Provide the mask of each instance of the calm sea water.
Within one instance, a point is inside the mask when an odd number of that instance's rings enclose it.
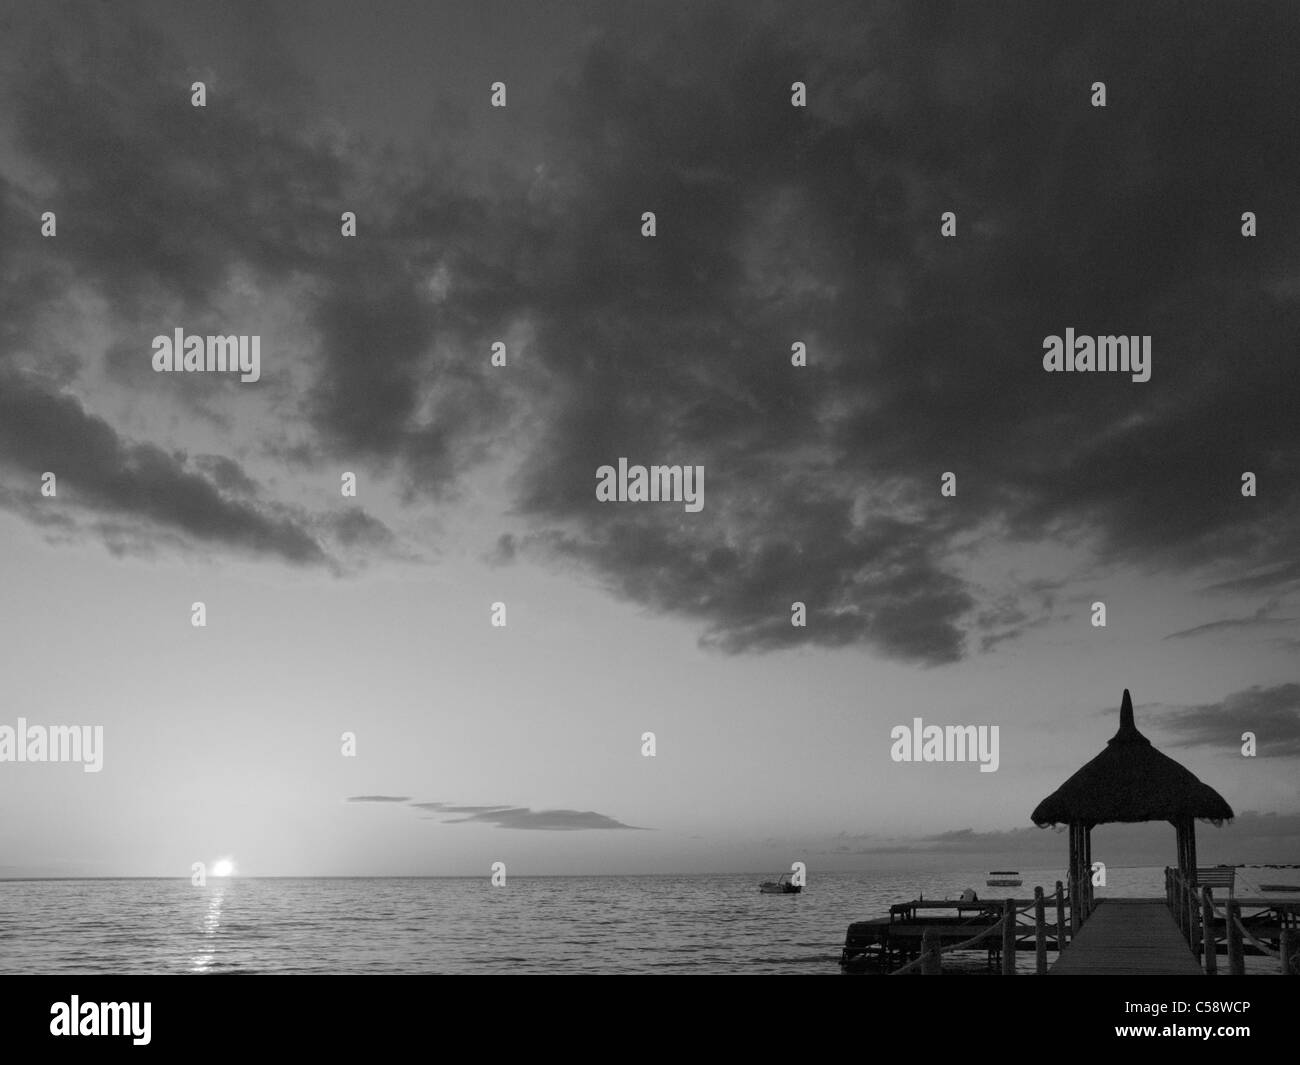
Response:
[[[803,895],[763,896],[757,890],[759,875],[510,878],[506,887],[493,888],[486,879],[214,879],[201,889],[182,879],[0,881],[0,973],[370,973],[791,973],[835,975],[848,923],[887,914],[889,905],[917,897],[951,898],[970,885],[983,897],[999,897],[1009,889],[985,888],[985,870],[949,873],[819,874],[813,869]],[[1161,869],[1110,869],[1107,895],[1162,895]],[[1035,883],[1051,891],[1060,870],[1021,870],[1026,884],[1013,893],[1030,898]]]

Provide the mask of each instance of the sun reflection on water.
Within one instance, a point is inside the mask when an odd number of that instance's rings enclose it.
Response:
[[[215,957],[215,940],[220,928],[223,899],[228,887],[226,882],[211,885],[207,911],[203,919],[202,932],[203,936],[201,952],[193,957],[191,971],[197,973],[209,972]]]

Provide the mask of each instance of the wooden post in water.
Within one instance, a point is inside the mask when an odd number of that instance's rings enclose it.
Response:
[[[1016,911],[1014,898],[1004,899],[1002,938],[1002,975],[1015,975],[1016,947]]]
[[[1036,962],[1036,971],[1038,975],[1044,975],[1047,971],[1046,928],[1046,913],[1044,892],[1041,886],[1036,886],[1034,895],[1035,901]]]
[[[1214,912],[1211,888],[1205,885],[1201,890],[1201,911],[1203,942],[1203,952],[1204,970],[1207,975],[1217,975],[1217,942],[1214,926]]]
[[[1065,903],[1064,886],[1058,879],[1055,892],[1056,902],[1057,928],[1057,946],[1058,956],[1065,946],[1066,936]]]
[[[921,961],[920,970],[923,975],[937,975],[942,973],[942,966],[939,940],[933,928],[926,928],[923,933],[921,951]]]
[[[1297,937],[1295,929],[1285,928],[1281,930],[1279,949],[1282,975],[1294,975],[1297,945]]]
[[[1226,935],[1229,971],[1230,975],[1244,975],[1244,957],[1242,935],[1237,923],[1240,916],[1240,906],[1236,899],[1230,898],[1225,902],[1226,922]]]

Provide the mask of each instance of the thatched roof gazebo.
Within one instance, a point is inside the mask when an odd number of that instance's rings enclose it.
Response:
[[[1124,689],[1118,730],[1101,753],[1087,763],[1034,809],[1030,819],[1040,827],[1065,824],[1070,828],[1070,866],[1071,896],[1075,925],[1092,910],[1090,831],[1096,824],[1164,820],[1173,823],[1177,834],[1178,869],[1186,883],[1196,883],[1195,819],[1203,819],[1218,825],[1233,818],[1234,812],[1221,795],[1176,761],[1156,750],[1136,728],[1130,692]],[[1082,905],[1082,914],[1074,902],[1076,893]]]

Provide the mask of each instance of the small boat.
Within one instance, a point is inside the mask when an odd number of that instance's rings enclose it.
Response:
[[[993,887],[1014,887],[1021,886],[1023,882],[1018,871],[990,871],[985,885]]]
[[[800,894],[803,886],[792,883],[792,874],[786,872],[777,881],[765,881],[760,884],[760,892],[764,894]]]

